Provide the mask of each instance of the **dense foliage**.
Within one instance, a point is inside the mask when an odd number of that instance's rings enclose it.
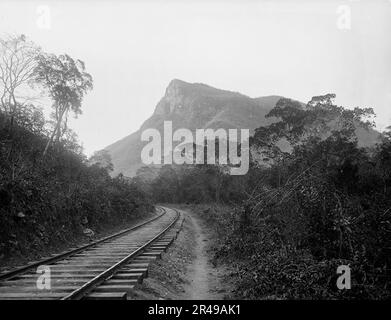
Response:
[[[81,114],[82,101],[85,94],[92,89],[92,76],[86,72],[84,63],[67,55],[56,56],[44,52],[22,35],[0,40],[0,135],[0,260],[19,256],[25,257],[33,253],[38,253],[52,245],[64,243],[84,234],[89,236],[110,226],[118,226],[133,219],[151,209],[151,205],[145,193],[138,188],[135,183],[121,176],[112,178],[109,174],[113,166],[107,154],[96,153],[91,159],[87,160],[83,153],[76,136],[67,125],[68,113]],[[36,98],[46,98],[52,102],[51,122],[45,118]]]
[[[390,298],[391,228],[391,133],[384,133],[381,141],[371,149],[360,149],[355,131],[358,126],[371,130],[373,113],[371,109],[347,109],[335,106],[332,102],[334,95],[314,97],[306,106],[287,99],[281,99],[270,113],[277,120],[269,126],[258,128],[250,144],[258,158],[253,157],[250,170],[246,176],[238,177],[223,175],[218,167],[194,166],[186,169],[166,168],[157,173],[152,181],[151,192],[160,200],[200,203],[206,201],[230,204],[231,209],[209,210],[201,214],[208,217],[217,228],[220,240],[215,258],[234,263],[238,280],[236,297],[253,299],[262,298],[320,299],[325,298],[364,298],[369,299]],[[351,290],[339,290],[336,285],[337,269],[339,265],[349,265],[351,269],[352,285]],[[283,138],[291,144],[292,152],[282,152],[277,145]],[[162,181],[170,181],[165,191],[160,189]],[[174,193],[179,199],[173,199]]]
[[[64,141],[44,157],[42,155],[47,139],[43,132],[38,132],[38,122],[30,125],[35,127],[19,126],[13,128],[12,140],[9,133],[10,117],[0,112],[0,256],[5,257],[12,255],[21,254],[41,248],[50,243],[67,240],[83,232],[87,228],[94,230],[101,230],[105,227],[118,225],[142,214],[151,208],[145,195],[135,184],[120,176],[111,179],[107,169],[96,165],[87,165],[86,159],[80,152],[80,147],[73,141]]]

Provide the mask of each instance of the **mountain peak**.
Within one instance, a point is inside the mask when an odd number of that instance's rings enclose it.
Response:
[[[172,80],[171,80],[167,88],[172,87],[178,87],[190,85],[192,84],[179,79],[174,79]]]
[[[166,90],[166,94],[177,90],[182,90],[184,94],[196,96],[212,96],[219,95],[238,96],[244,96],[239,93],[226,90],[219,89],[208,85],[203,83],[196,83],[198,82],[192,83],[188,82],[178,79],[174,79],[170,81],[170,82]]]
[[[208,100],[220,101],[222,100],[240,97],[247,97],[239,93],[215,88],[211,86],[201,83],[191,83],[178,79],[172,79],[166,89],[165,95],[163,97],[157,105],[154,114],[159,115],[181,112],[184,110],[183,106],[187,106],[187,111],[193,107],[200,108],[205,99]]]

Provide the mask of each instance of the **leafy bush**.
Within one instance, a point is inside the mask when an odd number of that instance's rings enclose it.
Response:
[[[250,146],[258,148],[271,160],[268,166],[253,163],[245,181],[245,199],[228,210],[208,210],[207,214],[217,217],[206,219],[215,225],[219,239],[215,249],[215,260],[229,263],[233,268],[237,283],[235,293],[238,298],[255,299],[391,299],[391,133],[383,133],[383,140],[371,149],[359,148],[354,126],[370,127],[370,121],[361,122],[361,116],[372,112],[368,109],[347,110],[330,104],[332,95],[315,97],[304,111],[298,103],[283,99],[270,114],[283,120],[267,127],[257,129]],[[337,290],[337,267],[341,265],[349,265],[351,269],[352,284],[350,290]],[[281,152],[276,144],[282,136],[292,143],[292,153]],[[334,113],[341,117],[342,126],[332,131],[324,119],[333,119]],[[319,137],[317,128],[319,124],[325,135]],[[200,213],[205,218],[205,210]]]
[[[69,240],[82,233],[83,229],[87,227],[96,230],[101,230],[108,226],[114,226],[127,222],[151,209],[151,205],[145,193],[141,191],[135,183],[121,176],[112,179],[106,170],[95,165],[88,166],[84,154],[78,153],[79,147],[71,150],[64,139],[62,145],[58,145],[54,148],[43,158],[42,154],[47,139],[44,134],[37,133],[38,128],[32,117],[28,126],[21,126],[24,122],[17,118],[18,127],[14,125],[11,138],[9,127],[9,117],[5,114],[0,112],[0,255],[4,258],[17,255],[23,255],[34,250],[38,251],[53,243]]]

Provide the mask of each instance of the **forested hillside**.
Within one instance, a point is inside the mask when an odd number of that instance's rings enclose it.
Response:
[[[372,130],[374,111],[368,108],[350,109],[336,106],[333,102],[335,95],[329,94],[324,96],[315,97],[305,106],[289,99],[281,98],[267,116],[279,119],[270,125],[257,128],[249,144],[256,157],[252,157],[249,172],[243,176],[229,176],[223,166],[209,165],[165,166],[159,170],[144,167],[138,171],[137,178],[147,192],[158,201],[201,204],[193,208],[214,227],[219,238],[219,242],[215,249],[216,262],[225,262],[236,270],[233,275],[237,280],[236,297],[254,299],[265,298],[269,299],[390,298],[391,228],[391,131],[384,132],[379,142],[370,148],[359,147],[357,133]],[[335,289],[338,265],[350,265],[352,272],[352,289],[343,291]],[[281,139],[288,141],[292,147],[292,152],[286,152],[277,146]]]
[[[108,227],[119,226],[151,210],[151,206],[147,197],[135,184],[121,176],[110,177],[111,164],[110,159],[106,154],[98,153],[89,159],[84,155],[75,135],[66,124],[70,113],[81,114],[83,96],[92,88],[92,76],[87,73],[83,62],[66,55],[57,56],[45,53],[37,46],[22,36],[1,40],[0,52],[3,58],[0,64],[0,93],[1,97],[0,112],[0,260],[3,264],[10,257],[28,257],[56,244],[62,244],[84,234],[89,237],[93,236],[94,232],[103,230]],[[28,98],[20,95],[21,91],[45,96],[51,100],[53,113],[50,119],[46,119],[39,104]]]

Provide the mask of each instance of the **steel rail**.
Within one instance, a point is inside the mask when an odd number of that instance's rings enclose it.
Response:
[[[153,238],[141,246],[118,262],[89,281],[80,287],[61,299],[62,300],[79,300],[87,295],[114,274],[119,269],[124,265],[128,263],[131,259],[135,257],[150,245],[166,233],[170,229],[175,225],[179,218],[180,214],[178,210],[172,209],[176,212],[176,216],[170,224],[166,228]]]
[[[160,209],[163,209],[163,213],[151,219],[139,224],[135,226],[121,231],[114,234],[98,240],[88,244],[56,255],[45,259],[34,262],[7,272],[0,274],[0,281],[4,281],[8,280],[25,272],[35,267],[46,264],[50,264],[54,262],[57,262],[66,258],[72,256],[85,250],[107,241],[123,235],[130,232],[135,230],[152,222],[156,220],[165,215],[167,211],[162,207],[156,207]]]

